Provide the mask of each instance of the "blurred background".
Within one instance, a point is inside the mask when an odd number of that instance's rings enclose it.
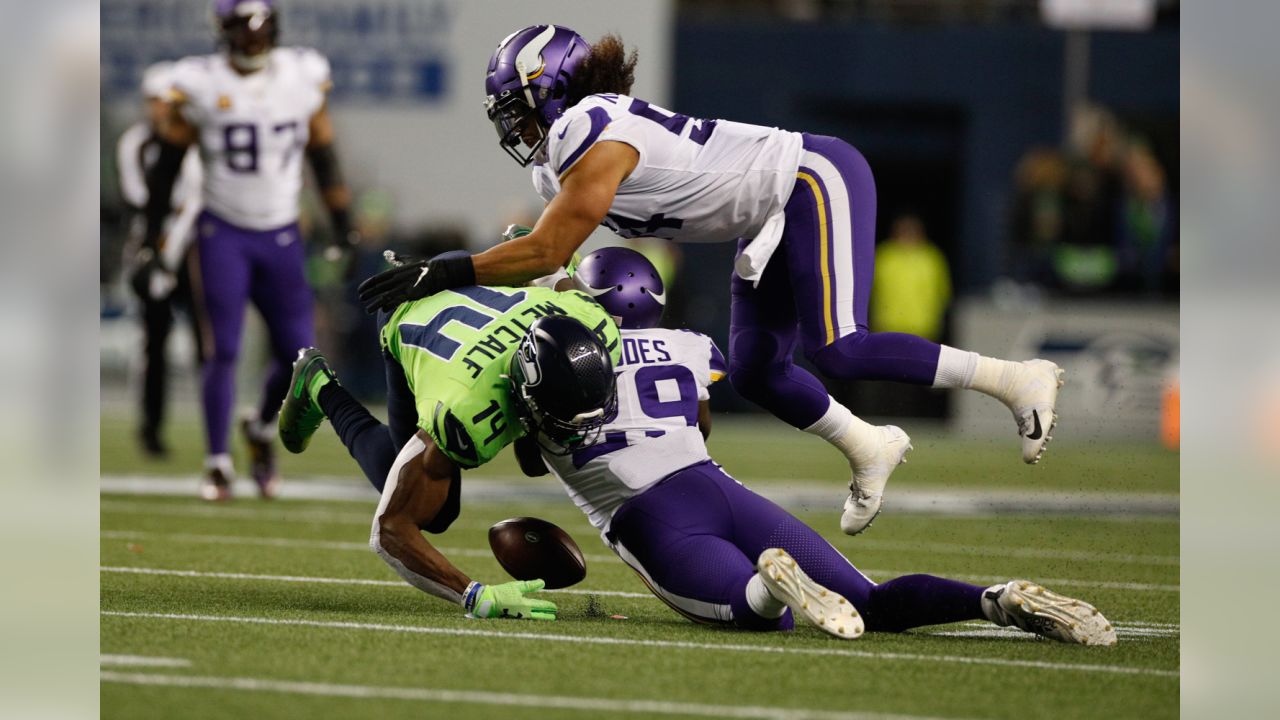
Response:
[[[1072,384],[1061,409],[1077,439],[1110,437],[1176,447],[1179,277],[1178,71],[1179,2],[1164,0],[1085,1],[1079,0],[636,0],[620,10],[603,3],[545,2],[536,6],[455,0],[281,0],[281,44],[315,46],[332,61],[338,153],[355,194],[354,215],[364,240],[353,281],[321,258],[319,241],[309,268],[316,289],[320,341],[349,388],[368,401],[379,401],[382,381],[372,320],[352,304],[354,282],[378,269],[385,247],[416,254],[490,247],[508,222],[533,223],[541,206],[527,175],[501,152],[481,106],[483,69],[495,43],[517,26],[548,21],[571,25],[590,40],[614,31],[641,54],[634,94],[692,116],[729,119],[842,137],[860,149],[873,165],[879,194],[877,279],[872,304],[872,329],[908,331],[989,355],[1014,358],[1045,357],[1066,367]],[[101,364],[105,459],[109,437],[125,441],[135,423],[141,328],[124,272],[131,219],[116,178],[115,140],[142,116],[141,73],[151,63],[216,49],[208,8],[201,0],[104,0],[101,7]],[[727,349],[731,245],[681,245],[639,241],[670,281],[667,324],[706,332]],[[1008,417],[972,392],[965,397],[899,385],[848,383],[831,389],[858,414],[931,418],[956,436],[1010,435]],[[194,425],[196,354],[189,324],[180,320],[170,345],[175,423]],[[254,394],[267,353],[259,327],[251,327],[242,362],[241,393]],[[329,232],[322,204],[310,189],[304,195],[303,227],[314,242]],[[717,412],[756,412],[726,385],[713,398]],[[622,243],[602,229],[592,243]]]

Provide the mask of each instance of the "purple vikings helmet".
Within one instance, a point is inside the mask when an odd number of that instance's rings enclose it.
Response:
[[[575,287],[591,296],[611,315],[618,318],[622,329],[639,329],[656,327],[660,321],[665,303],[664,284],[656,269],[646,257],[637,251],[622,247],[606,247],[591,253],[581,261],[574,273],[573,280]]]
[[[266,67],[270,51],[276,45],[279,29],[278,16],[274,7],[274,0],[214,0],[212,9],[213,19],[220,42],[226,47],[232,64],[241,71],[252,72]]]
[[[557,25],[533,25],[511,34],[500,43],[490,59],[485,80],[485,106],[489,118],[494,124],[504,150],[523,166],[530,164],[546,141],[546,131],[566,109],[568,84],[572,75],[590,52],[590,45],[573,30]],[[526,154],[521,154],[522,129],[538,136]],[[524,128],[524,121],[531,117],[535,119],[534,127]]]

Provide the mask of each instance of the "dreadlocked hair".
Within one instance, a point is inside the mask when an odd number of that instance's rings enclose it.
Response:
[[[588,95],[603,93],[628,95],[634,82],[634,71],[638,58],[636,49],[627,53],[620,37],[611,33],[605,35],[596,43],[591,46],[591,51],[573,75],[567,89],[567,106],[572,106]]]

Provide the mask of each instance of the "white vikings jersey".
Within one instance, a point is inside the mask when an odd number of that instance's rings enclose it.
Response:
[[[599,443],[564,457],[542,453],[547,466],[562,482],[571,498],[598,529],[605,529],[621,503],[675,472],[710,458],[703,437],[697,425],[699,401],[709,398],[708,387],[726,373],[725,359],[710,338],[697,332],[662,329],[622,330],[622,358],[615,370],[617,378],[618,410],[617,418],[605,427]]]
[[[173,94],[187,119],[197,127],[204,170],[203,200],[206,209],[234,225],[252,230],[269,230],[287,225],[297,220],[304,151],[309,138],[309,121],[323,106],[330,82],[328,60],[317,51],[305,48],[275,48],[265,69],[246,75],[237,74],[223,53],[185,58],[174,67]]]
[[[721,242],[756,237],[768,218],[782,211],[796,182],[796,173],[804,151],[800,133],[722,120],[701,120],[674,113],[625,95],[590,95],[565,112],[549,129],[544,162],[534,166],[534,187],[548,203],[560,190],[559,180],[598,141],[619,141],[635,147],[640,157],[634,170],[620,185],[604,224],[622,237],[657,237],[684,242]]]

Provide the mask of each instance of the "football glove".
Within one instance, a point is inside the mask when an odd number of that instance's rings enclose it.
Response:
[[[556,620],[557,606],[551,601],[524,597],[528,594],[542,590],[545,584],[541,579],[526,581],[514,581],[496,585],[484,585],[473,581],[464,592],[463,606],[474,616],[480,618],[528,618],[540,620]]]
[[[470,256],[463,256],[410,262],[386,270],[365,280],[358,289],[359,300],[369,314],[373,314],[380,310],[389,312],[401,304],[423,298],[445,290],[475,284],[475,272]]]
[[[500,237],[503,242],[526,236],[532,232],[532,228],[517,224],[509,224]]]

